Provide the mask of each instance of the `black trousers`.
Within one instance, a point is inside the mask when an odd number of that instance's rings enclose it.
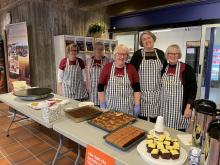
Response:
[[[150,118],[150,122],[156,123],[156,121],[157,117],[153,118],[150,117],[149,120]],[[147,121],[148,119],[148,117],[140,116],[137,117],[139,118]]]

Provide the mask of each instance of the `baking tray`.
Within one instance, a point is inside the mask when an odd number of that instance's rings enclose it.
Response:
[[[131,115],[121,112],[119,112],[124,114],[122,115],[126,115],[129,116],[133,118],[132,120],[119,126],[114,129],[110,130],[106,128],[101,126],[102,125],[99,125],[91,120],[88,121],[88,123],[96,127],[108,132],[111,132],[116,130],[129,124],[130,124],[134,123],[137,119],[137,118]],[[108,112],[104,112],[103,114],[108,113],[115,112],[117,111],[106,111]],[[99,118],[101,116],[100,114]],[[95,119],[94,117],[93,119]]]
[[[107,136],[111,135],[113,133],[122,128],[123,127],[119,128],[114,131],[113,131],[110,133],[102,137],[104,138],[106,143],[108,143],[108,144],[113,146],[118,149],[123,151],[127,151],[134,146],[135,146],[140,143],[140,142],[146,138],[147,131],[141,129],[145,134],[137,140],[132,143],[126,147],[121,147],[117,145],[106,140]]]
[[[80,122],[94,118],[98,116],[103,113],[101,110],[94,106],[81,106],[83,107],[71,108],[65,108],[64,111],[67,117],[74,120],[74,121],[78,123],[79,122]],[[78,117],[75,115],[76,116],[71,115],[71,112],[74,111],[81,112],[85,110],[86,108],[90,108],[89,109],[93,110],[93,113],[89,114],[85,114],[84,116]]]

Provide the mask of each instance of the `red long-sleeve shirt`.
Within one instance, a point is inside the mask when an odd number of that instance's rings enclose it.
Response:
[[[139,77],[138,73],[133,65],[129,64],[126,64],[126,69],[128,76],[129,79],[131,83],[132,89],[133,87],[134,92],[140,92],[140,88]],[[109,63],[105,65],[101,73],[99,78],[98,91],[100,92],[104,91],[104,89],[107,85],[110,77],[112,65],[114,63]],[[115,71],[114,76],[120,77],[124,76],[124,66],[123,68],[119,68],[115,67]]]

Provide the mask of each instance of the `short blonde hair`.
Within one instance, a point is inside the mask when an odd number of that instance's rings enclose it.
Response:
[[[171,44],[173,45],[168,46],[167,50],[166,48],[165,56],[167,60],[167,56],[170,50],[175,49],[177,49],[179,52],[179,60],[182,56],[182,54],[180,46],[176,44]]]
[[[77,54],[79,52],[79,48],[77,44],[73,43],[66,46],[66,54],[68,58],[70,53],[71,48],[76,48],[77,50]]]
[[[143,47],[142,39],[145,34],[146,34],[152,37],[154,41],[155,42],[157,38],[156,38],[155,34],[150,31],[147,30],[145,31],[140,35],[140,39],[139,42],[141,47]]]
[[[119,44],[119,46],[118,44],[114,50],[113,55],[114,59],[115,57],[115,56],[117,53],[119,49],[125,50],[128,56],[129,52],[128,46],[127,48],[124,44]]]

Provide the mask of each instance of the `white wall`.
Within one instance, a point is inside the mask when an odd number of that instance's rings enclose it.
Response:
[[[189,41],[200,41],[201,37],[201,27],[190,27],[188,28],[180,28],[172,29],[171,31],[161,32],[155,32],[156,37],[157,35],[157,40],[155,44],[155,47],[160,49],[164,51],[165,52],[168,46],[172,44],[177,44],[180,46],[182,53],[182,57],[180,60],[184,62],[185,62],[186,52],[186,42]]]
[[[129,49],[129,51],[133,52],[134,50],[134,46],[135,38],[134,34],[128,34],[126,35],[118,35],[113,38],[117,40],[118,40],[118,44],[122,44],[126,45]]]

